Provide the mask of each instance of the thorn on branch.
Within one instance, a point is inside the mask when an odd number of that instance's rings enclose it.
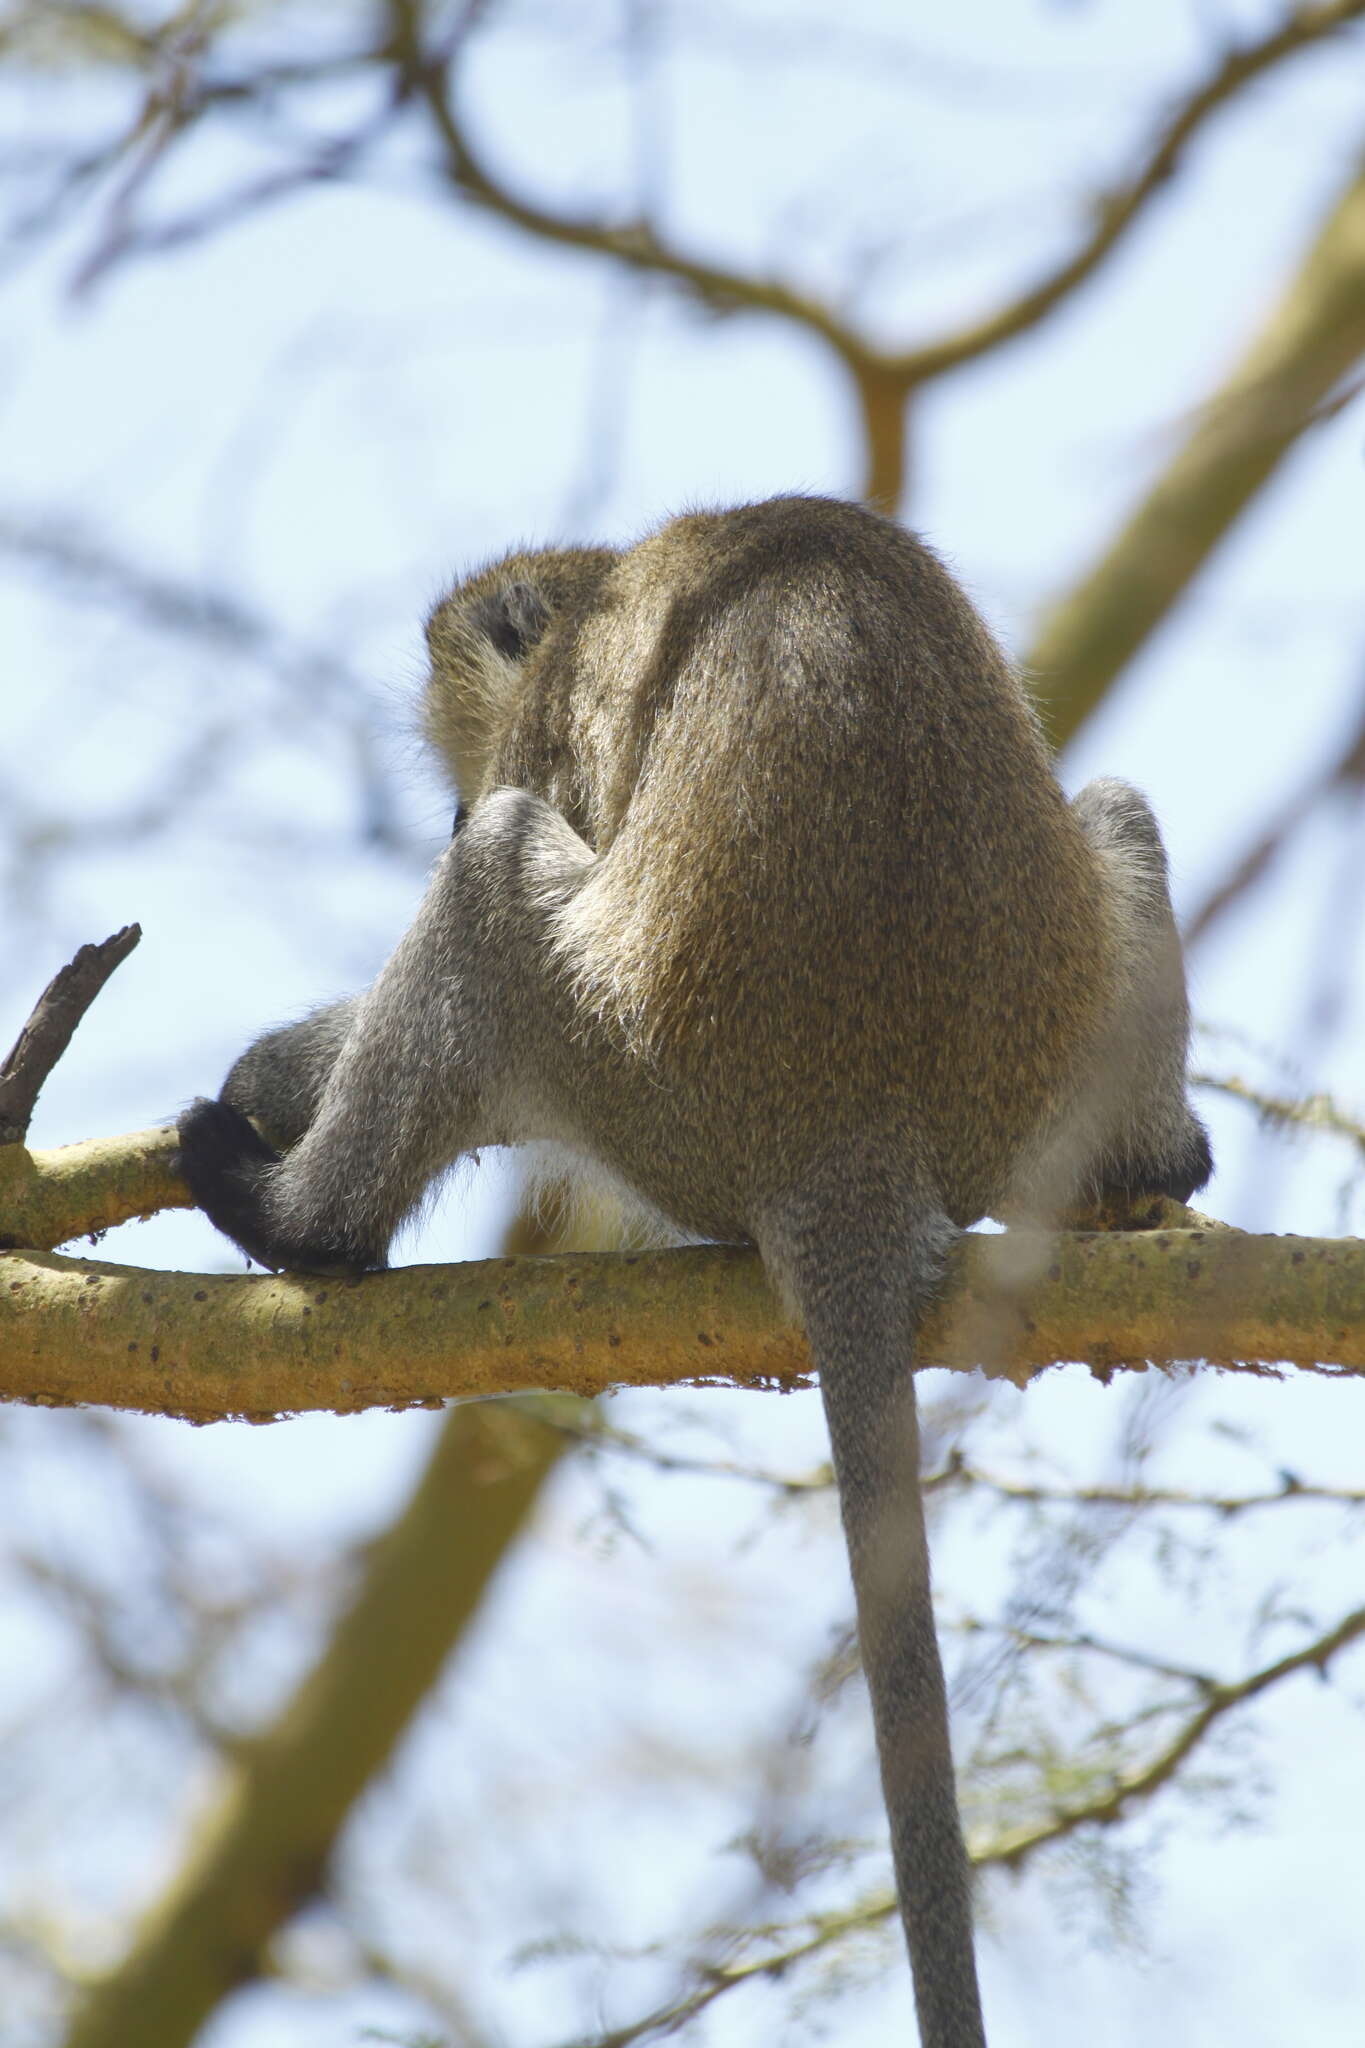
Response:
[[[77,1027],[118,965],[130,954],[141,938],[141,926],[135,923],[121,929],[102,942],[86,944],[48,983],[0,1069],[0,1143],[20,1143],[25,1139],[40,1091],[70,1042]]]

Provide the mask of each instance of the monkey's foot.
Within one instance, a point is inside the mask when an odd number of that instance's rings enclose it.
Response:
[[[1093,1184],[1083,1187],[1059,1220],[1066,1229],[1143,1229],[1179,1226],[1178,1212],[1212,1175],[1213,1158],[1206,1130],[1192,1114],[1177,1142],[1164,1157],[1141,1158],[1130,1155],[1104,1160]]]
[[[1121,1201],[1137,1202],[1154,1197],[1162,1197],[1183,1205],[1188,1203],[1190,1196],[1204,1186],[1211,1176],[1214,1162],[1207,1132],[1201,1122],[1191,1114],[1178,1140],[1164,1158],[1147,1162],[1131,1162],[1104,1193]]]
[[[282,1161],[242,1111],[227,1103],[199,1098],[178,1119],[179,1150],[176,1163],[198,1206],[254,1262],[270,1270],[295,1270],[332,1276],[353,1275],[383,1265],[385,1260],[358,1254],[339,1240],[305,1237],[277,1224],[269,1212],[269,1178]]]

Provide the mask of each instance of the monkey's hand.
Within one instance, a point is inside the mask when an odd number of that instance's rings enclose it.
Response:
[[[271,1270],[296,1270],[332,1276],[355,1274],[383,1264],[383,1259],[359,1258],[340,1242],[307,1241],[277,1224],[271,1213],[269,1199],[271,1175],[281,1164],[280,1156],[260,1135],[244,1113],[228,1103],[199,1098],[177,1119],[180,1147],[176,1164],[196,1202],[220,1231],[232,1239],[251,1261]]]

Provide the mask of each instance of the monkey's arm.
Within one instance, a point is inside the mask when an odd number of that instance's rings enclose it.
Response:
[[[303,1019],[263,1034],[233,1063],[216,1102],[200,1097],[179,1118],[179,1165],[199,1208],[257,1264],[276,1264],[260,1213],[263,1176],[280,1161],[280,1152],[298,1143],[313,1121],[335,1064],[354,1022],[361,998],[351,997],[323,1007]]]
[[[220,1101],[193,1103],[180,1120],[181,1169],[198,1204],[253,1260],[268,1267],[309,1272],[364,1272],[385,1267],[391,1239],[436,1177],[463,1155],[483,1146],[551,1135],[535,1126],[540,1089],[525,1103],[526,1077],[542,1070],[565,1036],[545,967],[547,920],[595,856],[552,807],[526,792],[502,788],[481,799],[438,863],[416,918],[368,993],[258,1041],[231,1070]],[[244,1112],[286,1143],[283,1156],[264,1141]]]

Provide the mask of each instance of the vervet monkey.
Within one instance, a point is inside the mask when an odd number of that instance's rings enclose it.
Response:
[[[1159,832],[1143,797],[1119,782],[1096,782],[1067,805],[1020,684],[964,595],[927,547],[893,523],[848,502],[792,497],[674,519],[632,548],[514,553],[456,587],[430,616],[426,731],[446,760],[472,764],[455,830],[412,926],[367,994],[261,1038],[180,1122],[183,1170],[197,1201],[251,1258],[267,1267],[356,1274],[385,1266],[391,1238],[438,1174],[476,1147],[545,1140],[598,1165],[689,1236],[755,1243],[779,1295],[803,1321],[824,1390],[924,2048],[978,2048],[984,2041],[973,1955],[969,1873],[956,1804],[944,1685],[931,1608],[913,1382],[915,1332],[958,1232],[984,1214],[1054,1212],[1076,1197],[1189,1196],[1211,1173],[1209,1143],[1186,1098],[1187,1002]]]

